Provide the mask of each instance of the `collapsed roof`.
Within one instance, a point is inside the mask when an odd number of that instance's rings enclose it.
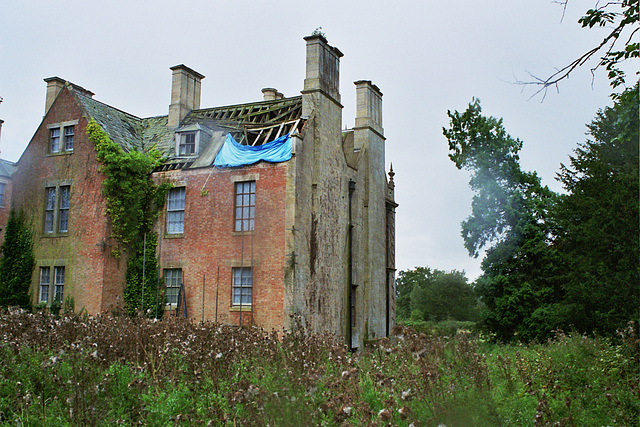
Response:
[[[159,170],[166,170],[205,167],[213,165],[216,156],[229,134],[238,144],[256,147],[273,141],[285,135],[301,132],[306,121],[301,115],[302,109],[302,96],[219,107],[193,110],[184,119],[178,129],[170,129],[167,124],[168,116],[140,118],[100,102],[82,92],[74,91],[76,98],[88,117],[94,119],[112,139],[126,151],[137,150],[145,151],[155,147],[163,154],[166,160]],[[176,152],[175,135],[179,133],[201,131],[200,148],[194,155],[181,156]]]

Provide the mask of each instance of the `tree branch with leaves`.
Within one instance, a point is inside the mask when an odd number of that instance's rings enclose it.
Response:
[[[610,1],[603,4],[597,3],[593,8],[588,10],[577,22],[584,28],[605,27],[610,29],[600,43],[548,77],[542,78],[529,74],[533,80],[523,81],[517,80],[516,84],[540,86],[533,96],[540,94],[546,95],[548,89],[554,87],[558,90],[558,83],[569,77],[574,70],[584,65],[595,56],[601,55],[595,66],[590,69],[593,77],[597,70],[604,67],[611,85],[613,89],[625,85],[626,75],[620,68],[621,63],[633,58],[640,58],[640,44],[635,40],[639,31],[638,23],[639,17],[639,0],[623,0],[621,1]],[[566,10],[568,0],[555,2],[562,4]]]

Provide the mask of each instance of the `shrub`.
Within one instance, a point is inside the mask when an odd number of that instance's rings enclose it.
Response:
[[[33,251],[33,244],[32,233],[28,226],[23,210],[16,211],[12,209],[10,212],[1,249],[0,266],[0,306],[16,306],[26,309],[31,307],[31,299],[29,295],[29,287],[35,262]]]
[[[138,317],[92,317],[76,315],[56,318],[45,312],[14,311],[0,315],[0,424],[41,425],[204,425],[210,422],[219,425],[373,425],[530,425],[534,424],[589,425],[638,425],[638,365],[628,344],[561,334],[547,344],[502,346],[485,342],[465,332],[450,336],[423,333],[404,326],[397,326],[391,339],[382,339],[354,354],[331,335],[306,334],[303,327],[278,333],[251,327],[239,328],[172,318],[159,321]],[[632,325],[624,336],[637,347],[637,333]]]

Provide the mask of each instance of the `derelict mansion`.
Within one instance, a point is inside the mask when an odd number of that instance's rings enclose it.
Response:
[[[167,115],[142,119],[93,99],[94,93],[57,77],[47,78],[45,116],[17,164],[0,161],[0,226],[4,229],[8,208],[22,208],[33,223],[35,266],[30,287],[34,305],[73,298],[76,310],[84,309],[90,314],[108,312],[123,305],[126,261],[113,256],[109,248],[114,245],[102,190],[103,177],[93,143],[89,141],[85,127],[93,119],[111,139],[126,151],[158,147],[166,161],[152,173],[154,181],[171,183],[161,217],[155,226],[159,237],[157,254],[166,292],[166,310],[175,309],[179,292],[184,298],[183,309],[193,320],[208,319],[227,325],[254,324],[269,330],[289,328],[296,317],[316,331],[330,331],[345,337],[356,346],[369,339],[388,335],[395,319],[395,210],[393,173],[385,171],[385,141],[382,125],[382,93],[371,81],[356,81],[356,116],[354,129],[343,130],[339,75],[341,52],[320,35],[306,37],[306,76],[301,96],[285,97],[275,89],[265,88],[259,102],[201,109],[200,96],[203,75],[183,65],[172,67],[171,102]]]

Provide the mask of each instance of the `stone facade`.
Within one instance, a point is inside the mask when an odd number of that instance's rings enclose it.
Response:
[[[209,319],[227,325],[255,324],[267,329],[282,330],[301,324],[313,331],[329,331],[342,336],[356,348],[366,340],[388,335],[395,318],[395,210],[393,173],[385,174],[385,140],[382,125],[382,92],[369,81],[356,81],[356,120],[354,129],[343,131],[339,76],[341,52],[319,35],[305,37],[307,49],[306,76],[301,96],[286,98],[274,88],[263,88],[264,99],[255,103],[200,109],[200,91],[204,76],[183,65],[172,67],[171,103],[168,115],[141,119],[94,100],[93,93],[56,77],[48,78],[44,119],[16,166],[12,206],[24,208],[34,223],[36,266],[32,282],[34,303],[51,304],[59,292],[75,301],[75,309],[94,314],[121,308],[126,260],[115,258],[109,249],[113,246],[101,188],[103,179],[92,142],[86,136],[87,121],[94,119],[113,140],[127,150],[158,146],[167,159],[153,174],[154,181],[173,183],[162,215],[157,223],[159,264],[167,287],[168,315],[180,305],[180,312],[195,320]],[[290,160],[273,163],[263,161],[236,167],[216,167],[212,164],[230,134],[243,145],[259,147],[287,134],[293,149]],[[184,303],[177,305],[176,291]]]

